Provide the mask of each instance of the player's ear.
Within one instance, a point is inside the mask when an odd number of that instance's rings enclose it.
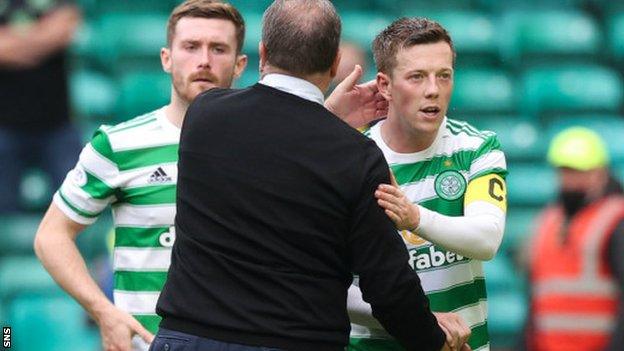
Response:
[[[164,71],[168,73],[171,73],[171,52],[169,48],[165,47],[163,47],[160,52],[161,64]]]
[[[239,78],[245,69],[247,65],[248,61],[248,59],[247,55],[241,54],[236,56],[236,62],[234,72],[235,78]]]
[[[391,87],[391,82],[390,77],[386,74],[382,72],[378,72],[376,76],[376,80],[378,89],[381,94],[387,101],[391,101],[392,100]]]

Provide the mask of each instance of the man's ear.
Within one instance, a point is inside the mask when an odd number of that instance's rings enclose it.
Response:
[[[248,59],[247,55],[241,54],[242,55],[237,55],[236,60],[234,72],[235,78],[239,78],[245,69],[248,63]]]
[[[376,76],[376,80],[378,89],[381,94],[386,100],[387,101],[391,101],[392,99],[392,90],[391,81],[390,77],[386,74],[382,72],[378,72]]]
[[[166,47],[162,47],[160,51],[160,55],[161,63],[163,70],[168,73],[171,73],[172,66],[171,55],[171,50]]]
[[[262,75],[265,66],[267,62],[266,61],[266,57],[267,53],[266,52],[266,48],[263,42],[261,40],[258,45],[259,59],[259,67],[260,75]]]
[[[330,68],[330,76],[332,79],[335,78],[340,63],[342,51],[339,49],[333,62]]]

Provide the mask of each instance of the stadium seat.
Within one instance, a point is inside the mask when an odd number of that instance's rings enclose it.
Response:
[[[503,252],[499,252],[494,259],[484,262],[483,266],[484,268],[486,283],[488,294],[499,293],[513,291],[519,291],[522,287],[522,281],[519,277],[519,275],[509,257]]]
[[[451,107],[452,111],[462,114],[475,113],[475,114],[486,113],[507,113],[514,112],[516,107],[513,81],[508,73],[500,70],[486,69],[465,69],[461,70],[457,70],[455,74],[453,96],[451,102]]]
[[[624,116],[616,115],[609,115],[593,114],[595,115],[560,116],[553,118],[548,122],[546,137],[545,141],[550,141],[554,135],[563,129],[573,126],[583,126],[594,130],[604,139],[609,151],[611,159],[614,163],[620,163],[624,162],[624,144],[621,139],[624,135]]]
[[[273,0],[252,0],[254,1],[246,0],[232,0],[228,2],[235,6],[241,13],[247,21],[247,15],[252,14],[257,14],[262,15],[265,10],[272,4]],[[249,32],[249,25],[247,25],[248,29]]]
[[[391,10],[395,9],[394,13],[399,16],[422,16],[432,12],[436,12],[442,10],[469,10],[473,9],[473,0],[447,0],[442,2],[438,1],[418,0],[376,0],[380,7],[386,8]]]
[[[488,294],[488,328],[491,344],[500,347],[513,348],[522,336],[521,331],[527,317],[528,305],[525,297],[521,291],[510,291],[509,292]]]
[[[620,12],[620,13],[613,15],[606,21],[607,25],[609,47],[613,57],[621,64],[624,64],[624,12]]]
[[[564,58],[568,60],[572,57],[590,58],[598,55],[602,44],[601,33],[597,24],[592,18],[579,11],[555,10],[545,10],[541,11],[512,11],[502,17],[503,31],[503,56],[511,62],[527,64],[542,63],[549,60]]]
[[[99,56],[102,62],[111,69],[126,71],[134,69],[138,64],[142,67],[149,64],[150,68],[160,67],[159,53],[161,48],[166,46],[166,26],[168,17],[166,13],[141,13],[104,13],[99,19],[98,34]]]
[[[507,178],[509,204],[513,206],[542,206],[554,199],[558,188],[555,170],[545,163],[515,163],[508,166],[509,174]]]
[[[117,88],[114,81],[107,75],[91,70],[81,70],[72,72],[69,80],[70,96],[72,108],[77,115],[82,118],[101,120],[106,120],[112,118],[117,97]]]
[[[245,38],[243,48],[243,53],[249,56],[258,56],[258,45],[261,40],[262,36],[261,27],[262,29],[262,13],[249,13],[247,14],[243,14],[245,22],[246,28]],[[247,70],[251,69],[257,71],[259,66],[248,66]]]
[[[78,350],[98,350],[100,346],[100,339],[98,330],[93,326],[89,326],[86,314],[80,305],[67,296],[18,296],[8,307],[8,324],[11,325],[13,334],[12,341],[12,348],[19,350],[38,350],[55,351]]]
[[[542,139],[542,133],[541,126],[528,117],[512,115],[495,115],[482,117],[481,115],[475,114],[465,116],[471,116],[468,121],[481,130],[487,130],[495,132],[506,156],[508,163],[513,163],[518,160],[528,161],[535,160],[543,160],[545,156],[546,146]]]
[[[129,72],[123,76],[119,84],[120,91],[117,108],[117,120],[121,121],[130,119],[148,112],[163,106],[168,103],[170,98],[171,82],[169,75],[161,71],[148,71],[144,72]]]
[[[609,68],[601,66],[588,64],[577,65],[556,65],[540,66],[526,70],[522,79],[522,89],[523,93],[521,107],[526,114],[542,116],[546,113],[553,113],[616,112],[621,108],[623,94],[623,87],[618,73]]]
[[[33,256],[16,256],[14,257],[5,257],[0,260],[0,290],[0,302],[5,302],[18,295],[24,293],[39,295],[61,294],[62,290],[58,286],[43,267],[37,258]]]
[[[48,175],[38,168],[31,168],[26,170],[22,177],[19,190],[20,194],[20,206],[25,210],[39,212],[45,210],[51,200],[53,191],[50,187],[50,183]]]
[[[156,12],[160,12],[167,15],[180,1],[164,0],[142,0],[122,1],[100,0],[90,0],[91,2],[95,1],[97,10],[100,14],[104,13],[121,12],[133,13]]]
[[[513,207],[508,209],[504,235],[501,249],[505,252],[515,253],[525,248],[533,234],[533,229],[538,216],[541,210],[539,207]]]
[[[385,27],[391,23],[391,19],[378,12],[361,12],[352,11],[341,14],[343,28],[342,33],[342,39],[354,42],[367,51],[371,51],[371,44],[376,35],[382,31]]]
[[[426,14],[427,17],[437,21],[447,29],[452,37],[454,46],[457,52],[456,65],[459,67],[471,67],[478,65],[499,64],[499,44],[496,31],[496,24],[491,16],[484,13],[472,11],[445,11]],[[422,13],[416,13],[413,15],[422,16]]]
[[[20,214],[8,215],[0,216],[0,225],[3,229],[3,243],[0,247],[0,258],[8,256],[33,255],[33,241],[40,222],[42,217],[42,214]]]

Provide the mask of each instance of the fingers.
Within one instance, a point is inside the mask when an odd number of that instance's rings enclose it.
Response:
[[[337,88],[343,89],[347,91],[351,90],[357,83],[361,77],[362,75],[362,69],[360,65],[355,65],[354,69],[353,70],[343,81],[338,84]]]
[[[446,342],[452,350],[454,348],[453,339],[450,332],[447,327],[443,324],[439,323],[440,328],[442,329],[446,337]]]
[[[138,334],[146,343],[151,344],[154,338],[154,335],[152,334],[139,323],[135,319],[135,323],[133,323],[132,328],[134,333]]]
[[[461,347],[460,351],[472,351],[471,347],[466,343]]]

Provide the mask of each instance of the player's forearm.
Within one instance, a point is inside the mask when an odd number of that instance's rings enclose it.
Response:
[[[36,236],[34,246],[35,252],[45,268],[57,283],[74,298],[97,320],[100,313],[110,307],[111,303],[104,294],[90,275],[85,262],[83,258],[79,252],[74,240],[75,234],[67,230],[53,226],[44,219]]]
[[[418,234],[429,241],[446,249],[470,258],[482,260],[489,260],[494,257],[501,243],[505,224],[505,216],[504,212],[489,204],[480,202],[469,205],[465,211],[465,215],[456,217],[446,216],[419,206],[420,216],[420,223],[418,227]]]

